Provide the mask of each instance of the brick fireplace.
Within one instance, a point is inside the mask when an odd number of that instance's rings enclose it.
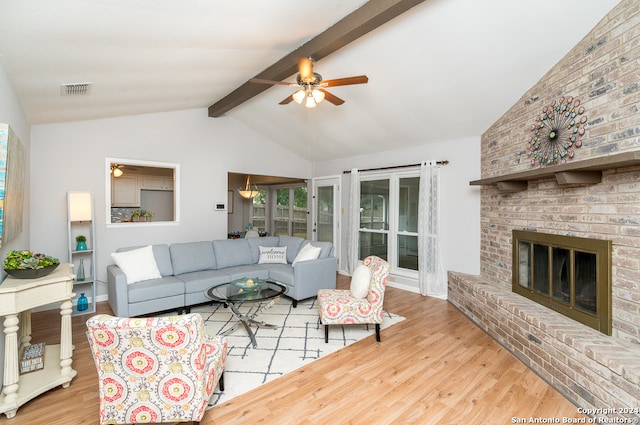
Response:
[[[592,408],[640,407],[640,1],[624,0],[509,110],[481,136],[481,179],[473,182],[481,192],[481,252],[479,276],[449,271],[449,301],[529,367],[579,407]],[[606,335],[512,292],[512,233],[522,230],[611,241],[611,336]],[[588,118],[580,147],[573,146],[573,155],[564,165],[532,166],[529,146],[532,124],[543,108],[565,95],[579,100]]]

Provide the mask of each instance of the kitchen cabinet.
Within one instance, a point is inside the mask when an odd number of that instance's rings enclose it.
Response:
[[[146,190],[173,190],[173,177],[153,176],[140,176],[139,178],[140,188]]]
[[[136,176],[122,176],[120,177],[112,177],[111,184],[111,192],[112,194],[111,207],[140,207],[140,193],[139,178]]]

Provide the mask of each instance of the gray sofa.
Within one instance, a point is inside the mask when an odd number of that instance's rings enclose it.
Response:
[[[254,277],[273,280],[285,285],[287,289],[285,295],[293,300],[293,307],[300,300],[316,296],[319,289],[335,289],[337,264],[332,243],[309,241],[298,237],[282,236],[271,236],[258,238],[235,239],[152,245],[155,260],[162,277],[128,284],[125,273],[115,264],[107,266],[108,300],[115,315],[121,317],[132,317],[167,310],[188,310],[191,306],[211,301],[203,294],[210,287],[244,277]],[[259,247],[287,247],[287,264],[258,264],[260,256]],[[322,249],[318,259],[297,262],[294,268],[292,263],[298,252],[307,242]],[[116,252],[125,252],[138,247],[119,248]]]

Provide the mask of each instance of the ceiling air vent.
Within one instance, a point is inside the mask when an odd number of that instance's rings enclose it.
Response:
[[[88,82],[89,83],[79,83],[61,84],[61,96],[67,96],[88,95],[91,89],[92,83]]]

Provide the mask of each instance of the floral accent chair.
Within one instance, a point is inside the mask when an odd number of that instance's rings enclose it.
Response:
[[[198,314],[187,314],[180,316],[149,318],[123,318],[106,315],[95,315],[86,322],[91,352],[98,372],[100,408],[100,424],[127,424],[193,421],[198,424],[205,412],[211,395],[219,381],[220,391],[224,390],[223,372],[227,354],[227,339],[219,336],[212,337],[206,334],[202,317]]]
[[[382,321],[384,293],[391,266],[384,260],[376,256],[370,256],[363,260],[362,265],[370,270],[366,277],[369,281],[368,292],[366,286],[363,297],[355,296],[354,281],[356,273],[352,276],[352,285],[350,290],[330,289],[319,289],[317,298],[320,318],[320,322],[325,326],[325,342],[328,343],[329,325],[366,324],[375,324],[376,340],[380,343],[380,325]]]

